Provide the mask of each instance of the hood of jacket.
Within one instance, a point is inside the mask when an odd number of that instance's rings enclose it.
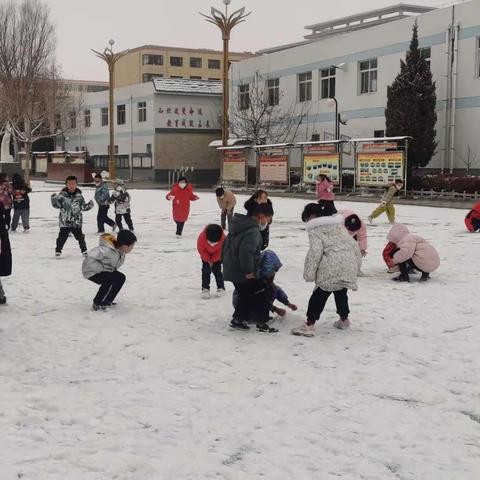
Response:
[[[398,223],[394,224],[387,236],[387,240],[391,242],[392,242],[398,246],[400,243],[405,237],[406,236],[410,234],[409,230],[406,226],[402,224]]]
[[[336,214],[331,216],[319,217],[314,218],[307,222],[306,227],[307,232],[311,232],[312,230],[319,229],[329,228],[335,226],[342,225],[344,222],[344,216],[340,214]]]
[[[108,233],[104,233],[106,234],[101,235],[99,241],[99,246],[103,246],[116,250],[115,241],[116,243],[116,237],[113,235]]]
[[[257,221],[251,217],[245,215],[239,214],[235,214],[232,219],[229,230],[229,235],[236,236],[245,232],[252,229],[256,229],[259,230],[259,226]]]

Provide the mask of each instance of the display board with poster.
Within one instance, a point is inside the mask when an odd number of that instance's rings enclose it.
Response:
[[[223,159],[223,181],[228,182],[233,182],[246,183],[246,169],[247,164],[246,149],[231,149],[223,151],[224,158]]]
[[[340,184],[341,167],[340,166],[340,154],[335,151],[336,150],[334,145],[330,146],[320,145],[322,146],[315,146],[305,147],[303,153],[303,179],[304,183],[315,183],[318,175],[323,174],[329,177],[332,182],[336,185]]]
[[[385,151],[381,152],[358,152],[356,161],[357,185],[362,186],[383,186],[396,180],[404,178],[405,170],[405,164],[404,153],[401,151]]]
[[[262,183],[269,183],[288,184],[288,154],[282,153],[275,153],[261,152],[258,157],[259,171],[259,181]]]

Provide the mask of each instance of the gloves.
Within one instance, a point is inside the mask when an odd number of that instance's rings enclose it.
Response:
[[[284,317],[286,314],[286,310],[284,309],[275,307],[275,314],[276,312],[279,316]]]
[[[168,195],[167,198],[167,200],[171,201],[175,199],[175,196],[173,195]]]
[[[287,306],[293,311],[297,311],[298,309],[298,308],[295,304],[289,303]]]

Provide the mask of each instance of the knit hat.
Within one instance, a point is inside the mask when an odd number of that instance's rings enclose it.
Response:
[[[361,227],[361,221],[357,214],[352,214],[345,219],[345,226],[349,231],[354,232],[358,231]]]
[[[206,237],[208,241],[213,242],[219,242],[221,238],[223,233],[223,229],[219,225],[215,224],[211,224],[206,227]]]
[[[218,187],[215,191],[217,197],[221,197],[223,196],[225,192],[224,188],[220,187]]]
[[[117,238],[117,245],[120,246],[127,246],[132,245],[132,244],[137,242],[137,238],[134,233],[128,230],[122,230],[118,233]]]
[[[270,277],[276,273],[282,267],[282,263],[276,253],[270,250],[265,250],[262,254],[260,262],[259,275],[260,278],[265,278]]]

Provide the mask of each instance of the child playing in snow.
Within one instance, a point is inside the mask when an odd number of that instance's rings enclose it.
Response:
[[[394,183],[387,188],[382,197],[380,206],[373,211],[368,218],[369,222],[373,224],[373,220],[379,216],[385,211],[390,223],[395,223],[395,208],[393,202],[394,198],[403,187],[403,181],[400,179],[396,179]]]
[[[3,277],[10,276],[12,269],[12,258],[10,245],[8,231],[6,227],[5,217],[3,210],[3,205],[4,204],[0,203],[0,278]],[[5,305],[7,301],[4,290],[0,279],[0,305]]]
[[[93,301],[92,309],[95,311],[103,310],[115,305],[114,300],[122,288],[126,280],[125,275],[118,270],[125,261],[125,255],[132,251],[137,240],[133,232],[126,230],[121,230],[116,237],[110,234],[103,234],[100,238],[99,246],[96,247],[89,252],[83,262],[82,267],[82,273],[85,278],[101,286],[100,287]]]
[[[86,257],[87,251],[87,247],[82,229],[83,220],[83,216],[82,212],[90,210],[94,207],[93,199],[86,203],[81,191],[77,186],[77,178],[73,176],[66,177],[66,187],[57,194],[51,194],[51,200],[52,206],[60,210],[59,215],[59,223],[60,229],[56,244],[55,255],[59,258],[70,233],[73,235],[78,242],[82,255]]]
[[[401,224],[395,224],[391,229],[386,239],[395,244],[397,250],[392,250],[391,257],[395,265],[398,265],[401,273],[398,277],[394,278],[395,281],[406,282],[410,282],[409,271],[414,269],[418,270],[422,273],[420,281],[426,281],[430,279],[430,274],[438,268],[440,264],[440,259],[438,254],[434,247],[423,238],[417,235],[411,234],[406,226]]]
[[[12,232],[16,231],[21,218],[24,233],[28,233],[30,229],[29,219],[30,217],[30,203],[29,194],[32,188],[28,187],[22,177],[18,174],[14,174],[12,178],[12,184],[13,206],[14,211],[11,228]]]
[[[316,188],[317,200],[322,201],[334,202],[335,198],[334,190],[334,186],[328,176],[323,174],[319,174],[317,178]]]
[[[230,190],[226,190],[222,187],[218,187],[215,192],[216,194],[218,206],[220,207],[221,211],[221,227],[225,230],[227,226],[227,219],[229,225],[234,213],[234,209],[236,205],[236,198],[234,194]]]
[[[184,226],[189,217],[191,201],[195,201],[200,198],[194,194],[192,185],[187,181],[186,177],[181,176],[166,197],[168,201],[172,201],[172,208],[173,218],[176,224],[176,236],[179,237],[182,235]]]
[[[134,229],[131,217],[130,201],[130,196],[125,187],[123,180],[119,179],[116,182],[117,185],[111,196],[110,202],[115,204],[115,220],[119,230],[123,230],[122,217],[124,218],[129,230],[133,232]]]
[[[344,219],[344,225],[348,232],[358,243],[362,255],[364,258],[367,254],[367,229],[365,223],[361,220],[359,216],[352,211],[348,210],[343,210],[339,212],[343,215]]]
[[[348,298],[348,289],[357,290],[357,278],[361,263],[361,254],[357,243],[347,232],[343,225],[344,221],[343,216],[338,214],[333,205],[312,203],[306,206],[302,215],[302,220],[306,223],[306,227],[309,237],[310,247],[305,260],[304,279],[308,282],[314,282],[316,286],[311,296],[308,307],[306,324],[292,330],[292,334],[310,337],[314,336],[315,332],[314,327],[320,316],[330,295],[334,294],[338,314],[340,318],[334,324],[335,328],[346,329],[350,326]]]
[[[0,173],[0,202],[3,206],[3,216],[6,229],[9,230],[11,222],[12,196],[12,187],[9,182],[6,173]]]
[[[105,232],[105,223],[111,227],[114,232],[116,228],[116,223],[112,219],[108,217],[108,211],[110,207],[110,194],[107,182],[105,182],[100,174],[96,174],[94,178],[95,190],[95,200],[98,204],[97,223],[97,233],[101,234]]]
[[[479,232],[480,230],[480,202],[477,202],[470,211],[465,218],[465,224],[468,231],[473,233],[474,232]]]
[[[221,257],[222,249],[225,239],[225,235],[222,227],[215,224],[210,224],[201,232],[197,240],[197,249],[200,255],[202,262],[202,298],[207,299],[211,298],[210,291],[210,278],[212,273],[214,274],[217,287],[217,296],[222,296],[225,292],[225,287],[223,278]]]

